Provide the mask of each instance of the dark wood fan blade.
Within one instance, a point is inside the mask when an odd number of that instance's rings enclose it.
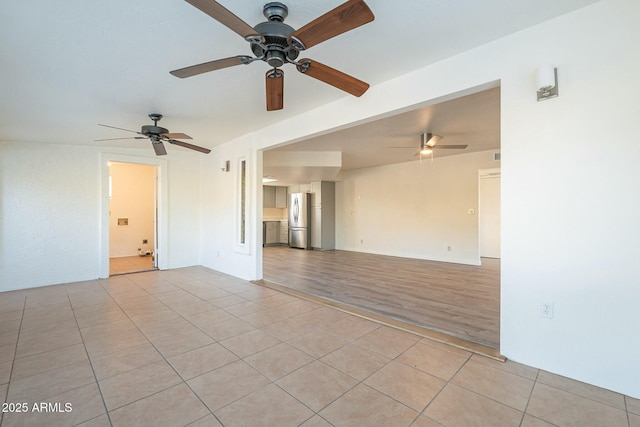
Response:
[[[430,148],[434,149],[463,149],[467,148],[468,145],[436,145]]]
[[[180,78],[185,78],[212,71],[234,66],[248,63],[247,61],[251,59],[251,57],[239,55],[239,56],[231,57],[212,61],[187,67],[171,71],[170,74]]]
[[[309,48],[324,41],[365,24],[374,20],[374,15],[364,1],[360,0],[350,0],[314,20],[291,34],[291,37],[301,43],[305,49]]]
[[[207,154],[211,152],[211,150],[203,147],[198,146],[188,143],[176,140],[170,139],[167,141],[172,144],[180,146],[194,150]]]
[[[169,139],[191,139],[193,138],[183,133],[166,133],[161,135]]]
[[[97,124],[100,126],[116,129],[125,131],[135,133],[140,134],[140,132],[126,129],[121,128],[113,126],[101,124]]]
[[[167,153],[166,149],[163,143],[161,142],[152,142],[152,145],[154,149],[156,155],[166,155]]]
[[[307,75],[322,81],[346,92],[358,97],[365,93],[369,87],[369,84],[323,64],[309,59],[303,59],[299,62],[304,65],[297,67],[300,72]]]
[[[259,35],[252,27],[217,2],[212,0],[186,0],[187,2],[213,18],[244,38]]]
[[[284,74],[282,70],[277,69],[275,70],[271,70],[266,73],[266,105],[267,111],[281,110],[283,107]]]

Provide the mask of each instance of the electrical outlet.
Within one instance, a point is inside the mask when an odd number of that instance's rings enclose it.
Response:
[[[447,246],[447,251],[451,251],[452,250],[451,246]]]
[[[540,309],[540,313],[541,317],[547,318],[549,319],[553,319],[554,315],[554,304],[552,303],[548,302],[546,303],[542,303]]]

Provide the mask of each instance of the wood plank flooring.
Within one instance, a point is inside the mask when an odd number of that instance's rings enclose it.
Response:
[[[375,313],[495,348],[499,348],[500,259],[483,258],[481,267],[344,251],[308,251],[282,247],[263,247],[263,276],[265,280]]]
[[[127,257],[110,258],[109,262],[110,276],[115,275],[154,270],[155,268],[153,258],[150,256],[140,257],[142,256],[131,256]]]

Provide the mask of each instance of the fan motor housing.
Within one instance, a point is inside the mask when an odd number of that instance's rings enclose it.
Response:
[[[142,134],[146,136],[159,135],[167,133],[169,133],[168,129],[161,127],[153,125],[143,125],[141,131]]]
[[[254,28],[262,37],[263,43],[255,42],[251,42],[251,49],[256,56],[261,58],[272,67],[279,67],[290,61],[295,61],[299,54],[299,50],[291,47],[288,38],[296,30],[283,22],[288,14],[288,8],[283,4],[279,2],[271,2],[266,4],[263,9],[263,13],[268,21],[257,24]]]
[[[290,48],[288,38],[295,30],[288,25],[277,21],[269,21],[258,24],[253,28],[263,37],[264,43],[251,43],[251,48],[253,52],[257,57],[261,57],[273,67],[280,67],[289,60],[293,61],[297,58],[299,54],[298,50]]]

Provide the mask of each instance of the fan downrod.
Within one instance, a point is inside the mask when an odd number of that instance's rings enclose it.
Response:
[[[151,120],[154,121],[154,125],[157,126],[157,122],[161,120],[163,116],[162,114],[156,113],[151,113],[148,115]]]

